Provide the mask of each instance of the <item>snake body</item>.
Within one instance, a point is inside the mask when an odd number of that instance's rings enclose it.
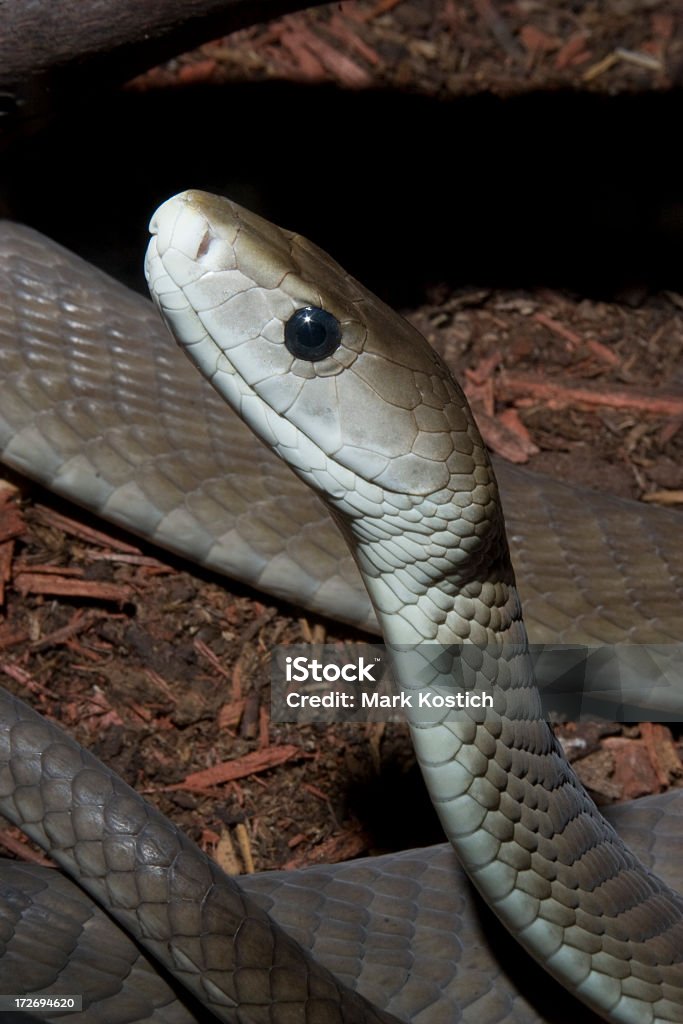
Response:
[[[179,333],[183,315],[194,345],[207,349],[210,377],[220,370],[229,397],[251,424],[331,500],[340,526],[350,537],[388,640],[414,645],[426,638],[447,644],[457,637],[489,659],[487,684],[496,691],[496,714],[479,722],[415,721],[412,728],[450,833],[477,885],[537,957],[589,1002],[613,1020],[681,1020],[681,899],[638,865],[580,791],[533,708],[520,615],[487,458],[456,387],[438,359],[381,305],[313,246],[229,205],[195,193],[163,208],[149,266],[155,295]],[[196,490],[177,478],[187,437],[177,425],[181,457],[157,459],[154,476],[142,473],[151,419],[161,419],[153,395],[161,395],[163,424],[173,437],[173,356],[156,355],[155,389],[140,388],[127,362],[125,332],[115,314],[108,318],[110,368],[123,402],[136,403],[142,425],[137,449],[134,430],[121,433],[119,416],[99,425],[97,446],[90,423],[103,415],[89,352],[72,341],[94,333],[67,294],[72,285],[59,279],[54,291],[71,334],[70,399],[64,400],[64,375],[49,373],[52,295],[36,304],[17,283],[31,277],[31,259],[15,255],[18,235],[35,251],[36,237],[11,228],[5,231],[15,298],[9,318],[28,311],[22,330],[38,343],[17,378],[17,349],[10,344],[4,357],[15,377],[2,403],[4,458],[21,467],[37,452],[37,474],[68,493],[88,481],[84,501],[188,551],[203,529],[205,562],[214,559],[222,499],[205,501],[219,487],[209,474],[195,472]],[[15,818],[32,824],[52,848],[79,849],[64,823],[72,812],[60,803],[46,816],[45,792],[65,801],[81,786],[58,782],[33,730],[60,748],[57,777],[71,761],[74,779],[91,771],[96,800],[81,806],[89,856],[75,855],[99,899],[109,887],[106,827],[104,791],[125,803],[116,781],[103,783],[94,766],[61,753],[61,740],[8,703],[5,733],[3,795]],[[377,455],[369,478],[362,473],[369,462],[356,433],[340,447],[338,424],[327,400],[310,405],[306,388],[339,391],[344,409],[343,373],[363,382],[349,408],[357,413],[368,387],[405,412],[426,407],[421,428],[436,449],[407,440],[405,414],[372,441],[399,447]],[[345,327],[346,356],[310,374],[273,351],[262,365],[263,323],[272,348],[277,317],[291,314],[297,303],[330,306]],[[147,843],[146,820],[138,819],[143,841],[126,839],[158,894],[173,895],[174,863],[187,854],[184,845],[167,852],[165,825],[156,822],[163,840]],[[139,895],[123,885],[122,916],[151,947],[167,946],[173,899],[155,906],[151,925],[139,908]],[[238,305],[248,295],[257,305],[229,320],[254,334],[227,334],[230,356],[247,360],[238,370],[214,345],[226,332],[225,316],[215,313],[229,290]],[[308,567],[322,547],[314,515],[304,545],[308,603],[335,601],[353,576],[330,588],[310,586]],[[221,994],[206,977],[193,979],[200,993],[226,1019],[248,1019],[234,1009],[235,983],[228,979]],[[276,502],[257,525],[274,551],[298,566],[296,546],[288,549]],[[201,960],[195,939],[190,946],[160,950],[172,970],[193,975]],[[378,1012],[341,993],[330,1000],[344,1019],[370,1019]],[[258,983],[257,1004],[276,1014],[281,995]],[[648,618],[648,636],[676,636],[675,614],[658,633],[659,613]],[[36,417],[27,410],[36,389],[57,399]],[[205,431],[214,438],[223,428],[223,416],[212,406]],[[444,434],[449,436],[454,463],[445,474]],[[31,784],[37,796],[17,800],[17,787]],[[501,637],[513,639],[511,656],[497,649]],[[280,373],[284,391],[269,390],[273,373]],[[175,234],[181,210],[193,226]],[[481,664],[473,663],[473,685],[481,685]],[[436,754],[422,742],[428,733],[436,738]],[[306,1013],[316,1017],[307,982]],[[453,823],[446,809],[455,802],[460,810]],[[191,303],[182,290],[197,286]],[[259,560],[252,579],[263,582]],[[485,1019],[474,998],[476,1020]],[[214,957],[210,941],[201,954]]]
[[[237,886],[154,808],[58,729],[5,693],[0,696],[2,735],[0,809],[34,839],[136,938],[221,1020],[285,1020],[300,1019],[389,1023],[392,1019],[369,1006],[359,996],[339,985],[330,973],[311,959]]]

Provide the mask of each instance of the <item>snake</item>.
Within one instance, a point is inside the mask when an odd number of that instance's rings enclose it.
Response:
[[[496,485],[490,461],[462,394],[443,363],[422,338],[312,244],[220,198],[191,191],[166,202],[155,215],[147,265],[150,290],[172,332],[219,395],[221,410],[198,427],[213,438],[223,429],[225,401],[322,498],[351,549],[387,643],[408,648],[414,660],[397,657],[396,670],[406,693],[419,683],[437,694],[452,685],[451,665],[424,653],[434,643],[464,664],[467,689],[490,688],[496,704],[490,713],[460,718],[428,714],[410,722],[418,758],[458,860],[499,919],[546,969],[607,1020],[682,1020],[680,897],[639,863],[590,801],[568,766],[540,712]],[[3,709],[2,794],[4,812],[20,823],[220,1019],[386,1019],[380,980],[373,1007],[337,983],[240,893],[244,916],[227,910],[232,946],[213,934],[223,881],[156,813],[36,714],[7,696]],[[40,238],[9,224],[2,233],[13,297],[3,400],[3,459],[69,494],[82,488],[81,500],[155,538],[212,564],[240,529],[216,527],[224,503],[213,472],[193,471],[203,486],[179,492],[188,436],[173,417],[174,363],[167,354],[153,354],[154,389],[133,381],[117,306],[111,305],[98,332],[81,312],[92,298],[57,270],[52,296],[45,291]],[[285,485],[235,556],[254,574],[246,577],[268,586],[267,570],[252,549],[260,529],[269,548],[305,580],[316,552],[325,554],[317,509],[307,518]],[[480,951],[443,1017],[424,989],[449,930],[432,922],[432,941],[417,987],[396,1013],[406,1019],[531,1020],[513,987],[482,1000]],[[120,405],[109,428],[93,382],[93,359],[73,339],[95,334],[107,351],[105,377],[142,414],[137,449],[122,445]],[[354,591],[356,577],[345,571],[326,588],[328,558],[305,599],[314,608]],[[177,432],[174,462],[166,449],[144,464],[145,416]],[[447,850],[411,855],[423,872],[449,861],[448,881],[423,890],[447,904],[455,870]],[[70,349],[57,357],[48,344],[54,302],[60,306]],[[348,869],[375,873],[369,889],[382,891],[383,877],[406,878],[398,862]],[[675,621],[656,614],[656,600],[645,621],[649,638],[675,635]],[[305,542],[283,544],[282,514],[304,529]],[[65,400],[59,377],[45,368],[66,357],[72,394]],[[29,411],[31,391],[52,395],[40,414]],[[652,805],[655,820],[672,813],[662,802]],[[18,335],[35,339],[33,351],[16,344]],[[197,917],[200,940],[185,926]],[[98,420],[98,447],[87,420]],[[61,254],[54,268],[75,265]],[[143,878],[132,878],[138,860]]]

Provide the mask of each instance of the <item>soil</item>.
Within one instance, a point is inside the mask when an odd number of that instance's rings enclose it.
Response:
[[[548,3],[541,0],[519,0],[507,3],[486,0],[458,3],[453,0],[347,0],[291,15],[267,24],[252,27],[206,45],[136,79],[133,87],[144,88],[182,84],[210,78],[213,82],[282,79],[319,83],[333,81],[342,88],[365,89],[378,86],[439,96],[460,96],[485,91],[505,96],[536,90],[581,89],[608,94],[669,89],[683,83],[683,40],[680,7],[672,0],[622,0]]]
[[[440,832],[416,773],[407,731],[399,725],[285,726],[269,723],[269,652],[276,643],[355,640],[350,631],[203,573],[102,524],[9,473],[0,508],[0,672],[3,684],[55,719],[153,801],[231,872],[295,866],[440,841]],[[683,196],[666,190],[666,200],[645,228],[628,203],[582,245],[570,232],[573,207],[549,225],[544,250],[531,261],[523,249],[545,215],[531,200],[535,185],[517,171],[514,184],[524,192],[513,245],[501,253],[501,234],[482,239],[482,226],[465,226],[463,243],[473,261],[447,263],[450,242],[438,249],[438,260],[413,262],[424,275],[415,288],[375,254],[369,277],[431,339],[450,350],[493,449],[544,473],[670,507],[683,502],[683,385],[683,281],[667,257],[680,252]],[[358,110],[344,90],[393,102],[394,95],[441,104],[474,119],[482,102],[533,103],[532,113],[596,103],[626,124],[624,103],[647,104],[666,122],[683,72],[683,19],[678,4],[616,0],[609,4],[474,1],[468,4],[380,0],[310,10],[217,40],[137,79],[109,107],[135,136],[133,108],[182,106],[196,90],[255,89],[286,80],[324,97],[331,110]],[[589,752],[576,766],[600,801],[623,799],[681,783],[683,746],[677,733],[663,727],[581,723],[562,727],[568,751]],[[74,236],[36,200],[27,219],[97,259],[87,216]],[[25,215],[19,184],[24,169],[54,143],[52,127],[19,154],[9,172],[13,211]],[[656,239],[658,258],[619,262],[623,233],[614,234],[621,215],[641,240]],[[620,179],[601,180],[599,164],[580,197],[617,190]],[[230,762],[232,781],[190,776]],[[509,204],[510,164],[502,164],[498,182]],[[7,827],[11,850],[25,850],[21,835]],[[380,169],[390,193],[394,162]],[[301,94],[280,83],[288,106]],[[647,179],[647,205],[662,173]],[[127,233],[122,263],[138,243]],[[652,150],[637,156],[639,170],[652,159]],[[576,270],[582,251],[591,273]],[[633,132],[629,146],[648,145]],[[332,226],[321,216],[322,236]]]

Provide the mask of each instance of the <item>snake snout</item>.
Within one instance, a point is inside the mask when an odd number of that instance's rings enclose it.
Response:
[[[198,262],[207,253],[214,236],[206,217],[194,199],[194,192],[183,192],[169,199],[159,206],[151,219],[149,227],[150,233],[156,240],[156,252],[163,259],[171,249],[181,253],[184,258]]]

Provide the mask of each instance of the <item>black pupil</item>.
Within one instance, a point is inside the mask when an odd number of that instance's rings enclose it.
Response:
[[[298,358],[313,362],[323,359],[332,354],[339,346],[341,339],[341,327],[336,318],[326,310],[316,307],[308,306],[297,310],[285,324],[285,345],[292,355]]]

